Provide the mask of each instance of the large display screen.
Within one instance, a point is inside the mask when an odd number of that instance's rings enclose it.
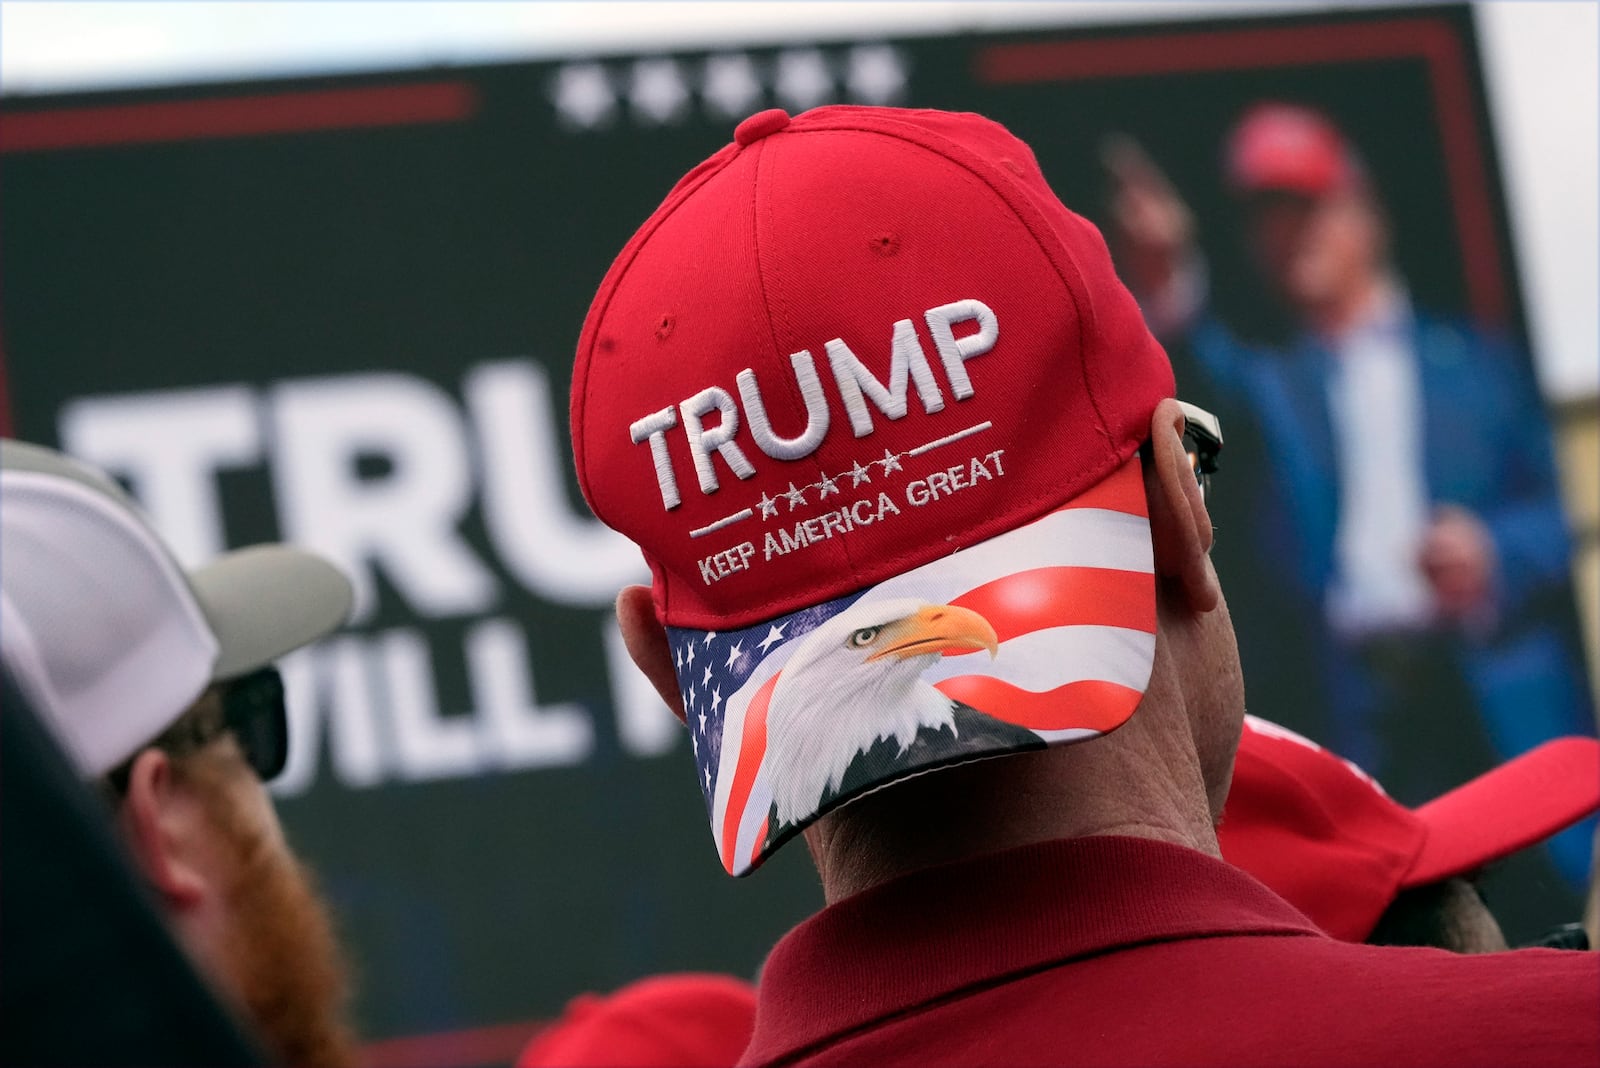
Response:
[[[0,122],[4,376],[10,435],[66,448],[123,478],[188,561],[255,540],[289,539],[327,553],[357,580],[358,610],[343,632],[285,662],[293,715],[292,758],[274,792],[293,841],[318,872],[358,962],[360,1024],[374,1039],[551,1017],[571,994],[674,968],[753,974],[775,938],[822,903],[805,851],[792,846],[748,880],[728,879],[707,833],[686,734],[627,660],[610,606],[619,587],[647,576],[636,549],[591,518],[576,488],[565,428],[573,350],[588,302],[612,258],[681,174],[729,140],[736,121],[760,109],[845,102],[973,110],[1002,121],[1031,144],[1058,195],[1103,226],[1126,273],[1143,253],[1181,250],[1181,282],[1158,311],[1184,396],[1216,407],[1229,440],[1215,482],[1218,563],[1241,639],[1251,708],[1367,763],[1401,801],[1417,802],[1550,735],[1592,731],[1543,405],[1533,384],[1470,11],[1459,6],[1274,19],[811,44],[4,100]],[[1385,286],[1415,365],[1409,418],[1364,398],[1338,403],[1313,297],[1287,283],[1319,251],[1270,249],[1273,200],[1239,174],[1239,124],[1269,103],[1324,122],[1340,159],[1357,160],[1367,214],[1331,236],[1335,269],[1367,269]],[[1423,542],[1447,503],[1494,538],[1492,589],[1445,612],[1435,574],[1413,570],[1411,602],[1342,615],[1358,549],[1401,520],[1356,525],[1354,440],[1406,440],[1420,481],[1399,493]],[[1515,938],[1575,915],[1588,846],[1580,833],[1511,867],[1491,897]]]

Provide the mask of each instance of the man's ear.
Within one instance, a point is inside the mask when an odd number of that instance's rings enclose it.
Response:
[[[117,820],[137,864],[164,902],[176,910],[191,907],[202,901],[208,884],[198,861],[197,837],[208,833],[195,799],[179,789],[169,755],[157,749],[146,749],[135,758]]]
[[[1186,420],[1177,402],[1169,398],[1159,404],[1152,418],[1148,460],[1144,465],[1145,488],[1149,505],[1156,575],[1179,588],[1189,608],[1197,614],[1211,611],[1220,604],[1221,590],[1209,556],[1213,538],[1211,521],[1182,438]]]
[[[635,585],[623,588],[616,601],[616,611],[624,644],[635,664],[651,683],[666,704],[681,721],[687,721],[674,669],[672,654],[665,630],[655,617],[650,587]]]

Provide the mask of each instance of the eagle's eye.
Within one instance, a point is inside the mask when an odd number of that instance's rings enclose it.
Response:
[[[864,648],[870,645],[877,637],[882,629],[881,625],[858,629],[851,634],[848,640],[850,646],[856,648]]]

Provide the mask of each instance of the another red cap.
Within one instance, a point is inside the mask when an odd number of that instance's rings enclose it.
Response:
[[[667,626],[709,816],[725,869],[742,875],[823,811],[888,781],[948,764],[1102,734],[1128,718],[1147,687],[1156,629],[1150,533],[1137,453],[1157,403],[1175,392],[1170,364],[1114,270],[1101,234],[1054,197],[1028,147],[995,122],[970,114],[839,106],[798,115],[764,111],[740,124],[734,141],[684,177],[618,257],[597,294],[582,332],[573,380],[571,426],[580,484],[596,515],[640,545],[652,570],[656,613]]]
[[[1316,196],[1347,187],[1360,178],[1361,168],[1345,138],[1325,116],[1306,108],[1280,103],[1263,103],[1251,109],[1237,124],[1228,138],[1227,163],[1229,182],[1240,193],[1284,191]]]
[[[749,984],[728,976],[709,974],[680,974],[653,977],[637,981],[607,996],[587,994],[571,1000],[562,1018],[537,1034],[519,1056],[515,1068],[718,1068],[735,1064],[751,1039],[756,1009],[755,989]]]
[[[1471,872],[1544,839],[1600,809],[1600,742],[1580,737],[1550,741],[1413,810],[1396,803],[1366,772],[1298,734],[1257,717],[1246,717],[1232,785],[1218,833],[1224,858],[1255,876],[1335,937],[1354,942],[1364,941],[1399,892]]]

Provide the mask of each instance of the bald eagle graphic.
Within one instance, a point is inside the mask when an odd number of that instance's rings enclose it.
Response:
[[[767,769],[773,800],[768,822],[768,841],[774,840],[831,800],[883,779],[885,770],[896,767],[921,770],[999,752],[1044,748],[1045,742],[1034,732],[995,718],[945,695],[920,677],[943,653],[999,652],[996,631],[982,615],[968,609],[910,598],[857,603],[805,636],[781,671],[767,710]]]

